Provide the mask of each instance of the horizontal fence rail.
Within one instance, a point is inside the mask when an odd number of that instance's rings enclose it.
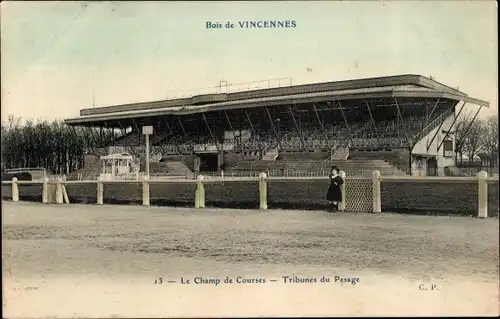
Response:
[[[282,182],[286,184],[302,181],[321,181],[328,185],[329,176],[269,176],[264,171],[255,177],[211,176],[200,175],[195,179],[150,179],[144,176],[139,180],[66,180],[61,177],[55,179],[47,177],[43,180],[31,181],[18,180],[14,177],[12,181],[2,181],[2,185],[12,186],[12,201],[19,202],[19,186],[42,185],[42,203],[54,203],[61,204],[69,202],[66,186],[77,185],[96,185],[96,192],[97,204],[102,205],[104,201],[104,193],[105,185],[128,185],[133,184],[141,186],[142,200],[142,205],[150,206],[150,186],[163,184],[178,185],[193,185],[195,189],[194,193],[195,208],[205,208],[205,185],[217,185],[245,183],[255,183],[258,188],[259,209],[268,209],[268,183]],[[476,177],[434,177],[383,175],[376,169],[370,178],[359,176],[348,176],[341,188],[343,201],[339,206],[340,210],[359,211],[378,213],[382,212],[381,183],[404,183],[477,184],[477,207],[478,217],[488,218],[488,184],[498,184],[499,180],[498,176],[491,177],[484,171],[479,172]]]

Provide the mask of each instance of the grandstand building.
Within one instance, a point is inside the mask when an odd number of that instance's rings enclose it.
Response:
[[[184,175],[224,170],[226,174],[248,175],[254,172],[267,171],[273,174],[324,174],[331,165],[337,164],[351,175],[365,175],[378,168],[383,174],[443,175],[445,167],[454,167],[454,127],[457,119],[466,104],[489,108],[489,103],[469,96],[460,91],[421,75],[402,75],[385,77],[371,78],[232,92],[225,87],[211,94],[202,94],[184,98],[83,109],[78,117],[64,120],[69,126],[89,127],[92,135],[107,129],[118,130],[122,132],[113,145],[90,150],[83,171],[87,177],[100,171],[98,161],[90,157],[116,152],[128,152],[144,161],[145,140],[140,128],[145,125],[153,126],[154,134],[151,140],[151,174]]]

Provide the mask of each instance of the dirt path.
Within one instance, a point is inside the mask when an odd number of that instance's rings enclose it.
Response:
[[[460,315],[498,314],[499,246],[498,219],[485,220],[456,217],[414,216],[390,214],[330,214],[319,211],[268,211],[170,208],[127,206],[54,205],[3,202],[3,247],[4,303],[7,316],[156,316],[359,315]],[[266,283],[224,284],[225,277],[260,280]],[[316,279],[316,283],[284,283],[284,276],[305,278]],[[193,284],[194,277],[203,277],[207,284]],[[349,279],[358,283],[340,283],[340,278]],[[180,284],[180,277],[192,282],[188,285]],[[153,285],[161,277],[163,285]],[[322,277],[329,278],[330,282],[321,282]]]

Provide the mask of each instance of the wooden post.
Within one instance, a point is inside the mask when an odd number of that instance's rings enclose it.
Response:
[[[143,175],[142,188],[142,198],[143,206],[150,206],[150,189],[149,178],[146,174],[144,177]]]
[[[339,204],[339,211],[345,211],[346,207],[346,174],[344,171],[340,171],[340,177],[343,179],[344,183],[340,186],[342,196],[342,200]]]
[[[102,181],[102,177],[100,176],[98,177],[97,186],[97,204],[99,205],[103,205],[104,189],[104,185]]]
[[[64,202],[67,204],[69,204],[69,198],[67,192],[66,184],[62,182],[62,190]],[[63,175],[63,179],[62,177],[63,182],[65,182],[67,180],[67,176],[65,175]]]
[[[198,175],[197,180],[197,188],[195,194],[195,208],[204,208],[205,206],[205,192],[203,182],[203,177],[202,175]]]
[[[43,181],[42,192],[42,202],[43,204],[47,204],[48,202],[48,195],[49,191],[48,187],[49,187],[48,183],[50,178],[44,177]]]
[[[56,204],[62,204],[63,202],[62,184],[62,179],[61,177],[57,177],[56,188]]]
[[[376,170],[372,173],[373,194],[373,212],[376,213],[380,213],[381,211],[381,196],[380,175],[380,171]]]
[[[264,171],[259,174],[259,195],[260,209],[263,210],[267,210],[268,206],[267,201],[267,175]]]
[[[12,201],[14,202],[18,202],[19,200],[19,195],[18,182],[17,184],[18,180],[15,176],[12,180]]]
[[[487,179],[488,175],[486,171],[481,171],[477,174],[478,180],[478,217],[483,218],[487,218],[488,212],[488,190]]]

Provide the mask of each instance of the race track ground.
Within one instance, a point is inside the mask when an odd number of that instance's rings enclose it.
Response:
[[[324,211],[204,209],[147,207],[135,206],[55,205],[21,202],[2,202],[3,289],[4,317],[143,317],[272,316],[465,315],[499,315],[499,219],[389,214],[340,213],[330,214]],[[284,276],[315,279],[316,283],[284,283]],[[226,277],[236,280],[260,280],[266,283],[223,283]],[[208,284],[194,284],[195,277],[202,277]],[[357,283],[340,282],[340,277]],[[331,282],[321,282],[322,277],[329,278]],[[222,280],[216,287],[215,279]]]

